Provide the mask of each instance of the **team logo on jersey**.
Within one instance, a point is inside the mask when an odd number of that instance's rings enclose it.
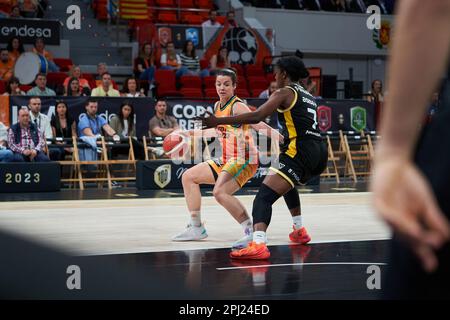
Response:
[[[321,105],[317,109],[318,122],[319,128],[322,132],[326,132],[327,131],[331,128],[332,124],[332,111],[330,107],[325,106]]]
[[[350,109],[351,115],[351,126],[354,130],[359,131],[360,131],[366,128],[366,110],[359,106],[357,106]]]
[[[162,189],[164,188],[170,183],[171,179],[171,165],[169,164],[159,166],[155,171],[154,174],[154,182]]]

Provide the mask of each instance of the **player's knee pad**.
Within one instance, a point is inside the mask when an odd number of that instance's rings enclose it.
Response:
[[[253,222],[255,224],[260,223],[264,223],[269,226],[272,214],[272,204],[281,196],[269,187],[263,183],[260,188],[254,200],[253,205],[253,212],[252,210]]]
[[[296,208],[300,206],[300,200],[298,192],[296,188],[294,187],[284,195],[284,199],[289,210],[295,209]]]

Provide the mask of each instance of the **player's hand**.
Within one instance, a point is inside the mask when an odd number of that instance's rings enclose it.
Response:
[[[423,175],[411,161],[392,157],[377,162],[375,168],[371,186],[375,208],[381,216],[403,240],[407,242],[412,250],[420,260],[425,270],[432,273],[439,266],[435,251],[441,247],[450,237],[450,224],[439,207],[430,186]]]
[[[210,111],[206,111],[206,114],[202,116],[194,118],[196,119],[194,120],[198,120],[202,121],[202,126],[205,128],[213,128],[217,126],[218,125],[218,121],[216,116],[212,113]]]

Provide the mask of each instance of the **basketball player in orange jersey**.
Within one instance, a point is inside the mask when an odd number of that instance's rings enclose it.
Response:
[[[185,230],[173,237],[172,241],[193,241],[207,238],[207,232],[201,221],[201,199],[200,184],[207,184],[214,185],[213,194],[218,203],[222,205],[243,228],[244,232],[244,237],[234,243],[232,248],[243,248],[252,240],[253,232],[253,224],[244,206],[233,194],[241,188],[256,173],[258,166],[258,151],[253,141],[250,127],[273,138],[278,142],[283,136],[263,122],[251,125],[225,125],[201,131],[202,137],[218,137],[222,147],[222,159],[211,159],[196,165],[185,172],[182,177],[182,182],[188,209],[191,215],[191,219]],[[224,69],[216,72],[216,89],[220,100],[215,103],[214,112],[217,117],[221,117],[241,114],[251,112],[248,106],[241,101],[235,94],[237,76],[231,69]],[[200,131],[190,130],[188,134],[196,134]]]

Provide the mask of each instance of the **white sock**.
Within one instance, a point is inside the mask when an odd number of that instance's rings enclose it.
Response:
[[[240,223],[243,229],[245,235],[251,235],[253,232],[253,227],[251,219],[248,219],[241,223]]]
[[[267,239],[266,238],[266,232],[262,231],[254,231],[253,236],[253,241],[258,244],[265,243],[266,243]]]
[[[200,227],[201,225],[201,216],[200,211],[192,211],[191,214],[191,218],[190,222],[192,226]]]
[[[294,226],[295,229],[297,230],[301,228],[302,228],[302,216],[300,215],[296,216],[293,216],[292,218]]]

